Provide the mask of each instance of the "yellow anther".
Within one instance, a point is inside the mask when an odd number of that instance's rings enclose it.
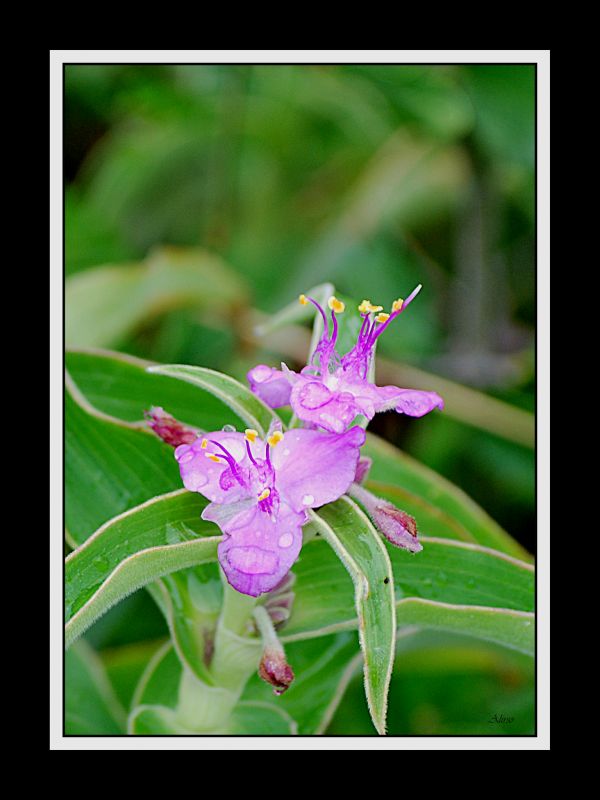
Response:
[[[284,437],[284,434],[280,431],[275,431],[272,435],[267,438],[267,442],[271,447],[275,447]]]
[[[334,296],[331,296],[328,301],[328,307],[336,313],[342,313],[345,309],[345,304]]]
[[[364,299],[358,308],[359,312],[362,314],[382,311],[383,307],[381,306],[377,306],[373,305],[370,300]]]
[[[208,444],[208,440],[207,439],[203,439],[200,446],[202,450],[203,449],[207,449],[206,448]]]
[[[382,323],[387,321],[389,319],[390,315],[391,314],[385,313],[379,313],[375,318],[375,319],[378,323]]]
[[[258,436],[258,432],[254,429],[246,429],[245,432],[245,437],[248,442],[253,443],[256,439]]]
[[[393,302],[392,307],[392,312],[396,312],[400,310],[404,302],[404,298],[399,298]]]
[[[205,453],[206,457],[210,460],[216,463],[221,463],[221,458],[220,458],[216,455],[212,453]]]
[[[269,488],[265,488],[258,497],[259,502],[264,500],[268,498],[269,497],[271,493]]]
[[[300,294],[299,296],[299,300],[300,304],[305,305],[309,304],[307,303],[309,302],[304,294]]]

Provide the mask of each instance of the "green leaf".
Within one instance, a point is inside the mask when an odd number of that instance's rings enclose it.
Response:
[[[255,428],[262,437],[266,434],[272,421],[279,421],[277,415],[248,388],[229,376],[205,368],[183,365],[159,365],[147,368],[149,372],[156,375],[166,375],[194,385],[200,389],[209,392],[221,400],[249,427]]]
[[[212,311],[217,307],[221,315],[244,304],[245,291],[241,279],[227,267],[218,257],[200,249],[167,247],[155,249],[143,263],[98,267],[70,276],[66,284],[66,341],[68,345],[83,346],[105,346],[113,344],[132,331],[149,317],[177,307],[193,307]]]
[[[519,558],[531,559],[530,555],[514,540],[479,506],[460,489],[435,472],[373,434],[368,434],[363,453],[373,458],[373,464],[366,484],[374,493],[385,497],[415,517],[420,531],[427,535],[433,535],[476,543],[497,549]]]
[[[198,495],[181,489],[170,494],[154,498],[108,522],[67,558],[65,570],[65,611],[66,619],[65,638],[67,647],[110,607],[135,590],[168,573],[196,565],[216,560],[219,536],[205,537],[215,527],[200,520],[200,514],[206,502]]]
[[[140,679],[132,699],[132,709],[144,705],[159,705],[174,709],[177,705],[179,684],[182,672],[182,665],[170,641],[166,641],[156,652],[149,662]]]
[[[436,620],[434,609],[438,611],[437,622],[447,630],[459,630],[466,634],[522,649],[523,630],[533,627],[522,623],[532,619],[504,612],[512,611],[529,613],[534,609],[534,571],[530,565],[490,549],[449,540],[422,538],[424,550],[414,555],[388,545],[393,570],[398,623],[404,625],[400,615],[410,610],[409,599],[418,598],[428,602],[423,615],[423,624],[429,626]],[[292,642],[354,628],[358,625],[352,609],[352,589],[345,570],[332,552],[317,538],[306,544],[295,567],[296,581],[294,588],[296,597],[291,618],[281,632],[282,642]],[[502,614],[503,621],[496,624],[494,614],[486,613],[491,609]],[[422,609],[423,605],[415,604],[414,608]]]
[[[286,646],[286,657],[296,676],[289,689],[275,701],[278,707],[286,711],[297,722],[299,734],[310,735],[323,734],[341,700],[347,685],[362,663],[362,655],[358,649],[355,636],[347,632],[323,638],[295,642]],[[268,699],[273,697],[273,689],[256,675],[251,679],[243,695],[244,699]]]
[[[147,368],[153,363],[115,352],[98,350],[69,350],[66,354],[66,364],[70,374],[80,391],[95,409],[123,421],[136,422],[143,420],[144,412],[152,406],[160,406],[177,419],[205,431],[219,430],[226,424],[242,425],[241,421],[224,402],[213,394],[198,387],[174,378],[148,373]]]
[[[533,657],[535,653],[535,619],[533,613],[504,609],[462,605],[453,605],[415,598],[407,598],[397,602],[397,617],[399,626],[414,626],[450,632],[464,633],[482,640],[491,641]]]
[[[108,648],[100,651],[99,655],[109,680],[119,700],[125,709],[130,709],[133,696],[139,682],[150,661],[160,647],[164,646],[164,639],[156,640],[140,641]],[[78,647],[78,642],[69,649],[68,654]]]
[[[323,536],[329,543],[348,571],[354,583],[359,638],[364,657],[365,690],[373,723],[380,734],[384,734],[387,705],[387,695],[395,651],[396,624],[392,568],[385,546],[367,517],[357,505],[346,496],[320,509],[318,514],[311,515]]]
[[[65,655],[65,731],[67,735],[113,735],[123,733],[125,725],[125,712],[116,697],[100,660],[93,649],[83,639]]]
[[[82,542],[105,521],[155,496],[169,491],[181,485],[179,473],[172,451],[150,432],[102,416],[88,406],[73,384],[68,380],[65,395],[65,463],[66,525],[71,542],[76,545]]]

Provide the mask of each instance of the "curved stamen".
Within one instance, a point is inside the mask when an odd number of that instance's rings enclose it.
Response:
[[[319,312],[323,320],[324,326],[324,333],[328,338],[329,334],[329,329],[327,317],[325,312],[321,305],[313,298],[309,296],[305,296],[305,299],[312,303]]]
[[[247,453],[250,460],[255,467],[258,467],[258,465],[252,454],[250,446],[250,443],[247,439],[245,443]]]
[[[378,327],[372,338],[373,343],[375,340],[395,318],[401,314],[418,294],[422,288],[422,284],[419,284],[397,310],[392,312],[387,320]]]
[[[245,486],[245,484],[240,473],[239,465],[231,453],[221,444],[215,440],[207,440],[220,449],[223,453],[222,457],[226,460],[230,467],[233,475],[240,485]]]
[[[331,346],[335,346],[337,338],[338,332],[338,325],[335,312],[332,308],[331,314],[333,325],[332,334],[330,340]]]

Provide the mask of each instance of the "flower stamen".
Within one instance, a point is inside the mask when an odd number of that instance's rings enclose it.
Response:
[[[267,438],[267,442],[271,447],[275,447],[278,443],[282,441],[285,435],[280,431],[276,430]]]
[[[344,312],[345,308],[345,304],[334,296],[331,296],[328,301],[328,305],[329,309],[336,313],[340,313]]]

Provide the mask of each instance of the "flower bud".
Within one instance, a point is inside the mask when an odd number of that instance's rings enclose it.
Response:
[[[191,428],[187,427],[165,412],[163,408],[153,406],[144,414],[149,426],[154,432],[158,436],[166,443],[175,448],[182,444],[192,444],[198,437],[198,432]]]
[[[259,667],[258,674],[264,681],[270,684],[274,687],[274,694],[279,696],[285,692],[294,680],[294,674],[291,666],[287,663],[283,649],[276,647],[266,647],[263,654]]]
[[[420,552],[423,548],[417,538],[417,527],[415,519],[410,515],[395,506],[386,500],[379,498],[356,483],[353,483],[348,492],[349,495],[359,501],[380,533],[391,543],[396,546],[414,553]]]

